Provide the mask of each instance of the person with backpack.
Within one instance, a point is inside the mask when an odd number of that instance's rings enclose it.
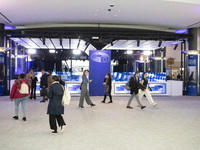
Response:
[[[143,106],[140,101],[139,99],[139,95],[138,92],[140,88],[143,92],[146,88],[146,87],[141,84],[139,80],[139,71],[138,71],[134,74],[136,75],[129,80],[130,92],[131,96],[128,102],[127,107],[128,109],[132,109],[134,108],[130,106],[131,103],[133,98],[136,97],[136,99],[141,108],[142,109],[143,109],[147,106]]]
[[[13,85],[11,91],[10,98],[12,102],[14,98],[15,106],[15,116],[13,118],[16,120],[18,120],[18,115],[19,105],[21,102],[23,112],[23,116],[22,120],[25,121],[26,121],[26,104],[28,99],[30,95],[30,86],[27,81],[27,80],[23,79],[25,78],[25,74],[20,74],[18,78]]]

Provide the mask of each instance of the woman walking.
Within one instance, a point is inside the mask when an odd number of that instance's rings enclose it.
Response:
[[[15,106],[15,116],[13,118],[17,120],[18,120],[18,115],[19,105],[21,102],[23,112],[23,116],[22,120],[25,121],[26,121],[26,104],[28,99],[30,95],[30,86],[27,81],[28,80],[23,79],[25,78],[25,74],[20,74],[18,78],[13,85],[11,91],[10,98],[12,102],[14,98]],[[28,94],[21,94],[20,90],[22,89],[22,84],[26,84],[25,86],[29,88],[25,90],[27,91],[26,93]]]
[[[60,128],[61,126],[61,131],[62,131],[64,126],[66,125],[62,116],[60,115],[63,114],[64,114],[64,106],[62,106],[62,98],[64,91],[60,83],[59,82],[58,76],[53,76],[52,78],[52,82],[53,82],[50,88],[49,87],[49,91],[47,95],[47,96],[49,99],[50,100],[48,106],[47,114],[49,114],[49,120],[50,128],[54,131],[51,133],[57,133],[57,130],[56,119]]]
[[[35,75],[35,71],[32,75],[31,80],[32,78],[32,82],[31,86],[32,84],[31,89],[31,97],[29,98],[33,99],[32,98],[36,99],[36,84],[38,80],[36,76]]]
[[[84,108],[83,104],[84,102],[84,97],[86,100],[87,104],[91,106],[91,107],[94,106],[95,106],[95,103],[94,105],[90,99],[89,92],[87,88],[87,84],[91,82],[92,82],[92,80],[88,80],[87,76],[88,72],[88,70],[84,70],[82,77],[81,92],[81,94],[79,103],[79,107]]]
[[[150,104],[152,104],[154,107],[158,104],[156,103],[155,103],[150,93],[150,91],[148,87],[147,88],[148,82],[148,81],[146,77],[147,77],[147,73],[145,72],[144,72],[142,77],[141,84],[146,87],[146,90],[145,91],[141,91],[139,96],[139,100],[141,101],[143,96],[146,95],[146,97]]]
[[[130,106],[131,103],[133,98],[136,97],[136,99],[142,110],[143,109],[147,106],[144,106],[140,103],[138,91],[139,89],[144,90],[145,90],[146,86],[145,88],[139,81],[139,74],[138,70],[135,74],[135,76],[130,79],[129,84],[129,85],[131,89],[131,96],[128,102],[127,107],[128,109],[132,109],[134,108]]]
[[[108,94],[110,98],[110,101],[107,103],[112,103],[113,102],[112,99],[111,93],[112,81],[111,74],[109,73],[107,73],[105,77],[103,85],[104,84],[106,88],[106,90],[104,92],[104,101],[103,99],[102,103],[105,103],[105,101]]]

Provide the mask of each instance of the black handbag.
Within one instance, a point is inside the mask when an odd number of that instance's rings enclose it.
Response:
[[[42,88],[40,91],[40,96],[46,96],[47,94],[47,89],[46,88]]]
[[[82,82],[80,86],[80,91],[83,83],[84,82]]]

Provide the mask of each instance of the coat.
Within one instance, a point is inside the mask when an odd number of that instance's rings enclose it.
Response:
[[[64,107],[62,105],[62,98],[64,91],[60,83],[58,82],[53,82],[52,86],[51,86],[47,95],[47,96],[50,100],[48,106],[47,114],[54,115],[59,115],[64,114]]]
[[[48,86],[47,79],[48,77],[46,73],[44,73],[41,78],[40,84],[40,88],[43,88],[44,85],[46,89]]]
[[[20,79],[16,80],[12,87],[10,97],[12,99],[18,98],[22,98],[30,95],[30,87],[27,81],[28,80],[23,79]],[[21,94],[19,91],[21,87],[21,84],[24,82],[28,85],[29,89],[29,93],[27,94]],[[20,85],[17,84],[20,83]]]
[[[143,90],[147,88],[141,84],[139,80],[139,78],[137,81],[136,76],[135,76],[131,78],[129,82],[129,86],[131,87],[130,94],[134,95],[132,94],[135,93],[135,95],[138,94],[139,89]]]
[[[48,89],[47,87],[48,91],[49,89],[52,84],[52,75],[50,75],[52,74],[48,75],[47,81],[48,85]]]

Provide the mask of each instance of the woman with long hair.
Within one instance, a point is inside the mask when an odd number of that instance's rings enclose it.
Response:
[[[36,76],[35,77],[35,72],[34,71],[31,78],[32,82],[31,86],[32,84],[31,89],[31,97],[29,98],[33,99],[32,98],[36,99],[36,84],[38,80]]]
[[[107,73],[105,77],[103,85],[104,84],[106,88],[106,90],[104,92],[104,101],[103,99],[102,103],[105,103],[105,101],[108,94],[110,98],[110,101],[107,103],[112,103],[112,101],[113,103],[111,94],[112,82],[112,78],[110,73]]]
[[[156,103],[155,103],[150,93],[150,91],[148,87],[147,88],[148,82],[148,81],[146,77],[147,77],[147,73],[145,72],[144,72],[142,77],[141,84],[146,87],[146,90],[145,91],[141,91],[139,96],[139,100],[141,101],[143,96],[146,95],[146,97],[150,104],[152,104],[154,107],[158,104]]]
[[[87,76],[88,72],[88,70],[84,70],[82,77],[81,92],[80,100],[79,103],[79,107],[84,108],[83,104],[84,100],[85,97],[87,104],[91,106],[91,107],[94,106],[95,106],[95,103],[94,105],[90,99],[89,92],[87,88],[87,84],[91,82],[92,82],[92,80],[88,80]]]

